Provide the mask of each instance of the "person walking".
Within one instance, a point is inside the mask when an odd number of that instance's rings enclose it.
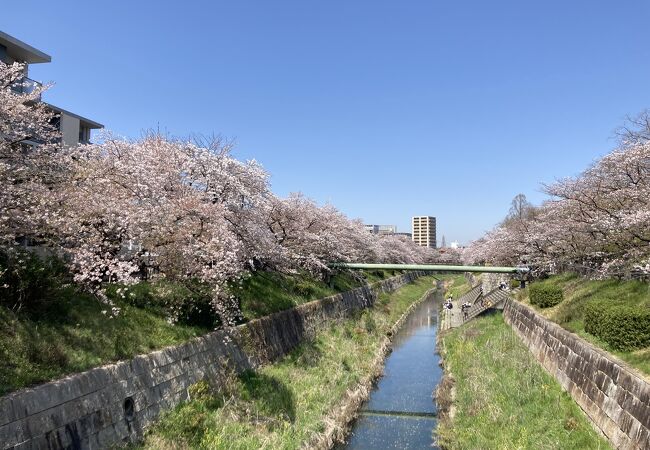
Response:
[[[471,307],[471,303],[467,302],[465,302],[461,305],[461,309],[463,313],[464,320],[467,320],[468,318],[468,312]]]

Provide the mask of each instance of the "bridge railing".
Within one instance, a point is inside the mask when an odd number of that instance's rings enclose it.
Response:
[[[465,323],[466,322],[477,316],[486,310],[492,308],[501,303],[509,298],[509,295],[507,291],[499,288],[497,288],[485,295],[481,295],[473,302],[472,306],[467,311],[467,315],[463,317]]]
[[[446,272],[465,272],[488,273],[507,273],[520,274],[529,272],[529,267],[508,267],[486,266],[449,265],[425,264],[387,264],[365,263],[350,263],[338,262],[329,264],[329,267],[336,268],[363,269],[410,270],[420,270]]]

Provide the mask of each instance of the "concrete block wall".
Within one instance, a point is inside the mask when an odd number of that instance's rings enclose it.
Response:
[[[536,313],[533,309],[514,300],[508,300],[504,310],[504,318],[527,345],[538,360],[549,373],[553,375],[582,408],[592,421],[607,437],[616,449],[650,449],[650,384],[623,362],[588,343],[574,334],[567,331]]]
[[[481,281],[483,285],[483,292],[486,294],[499,287],[502,282],[505,282],[507,286],[510,286],[510,281],[513,276],[509,274],[495,273],[485,273],[481,275]]]
[[[223,378],[226,366],[238,372],[270,362],[284,355],[317,330],[326,321],[347,316],[353,311],[371,306],[380,292],[390,292],[422,275],[422,272],[409,272],[403,275],[312,302],[241,325],[231,330],[219,330],[181,345],[138,356],[130,360],[97,368],[28,389],[24,389],[0,398],[0,449],[99,449],[136,441],[142,436],[145,429],[156,420],[160,413],[189,399],[188,387],[204,378],[217,385]]]

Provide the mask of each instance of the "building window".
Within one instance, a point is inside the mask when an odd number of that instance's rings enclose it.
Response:
[[[50,125],[51,125],[55,128],[60,131],[61,127],[61,118],[59,114],[54,114],[49,121]]]

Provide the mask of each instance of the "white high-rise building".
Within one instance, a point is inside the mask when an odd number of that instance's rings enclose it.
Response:
[[[417,245],[426,247],[435,248],[437,244],[436,241],[436,218],[431,216],[416,216],[412,218],[412,239]]]

